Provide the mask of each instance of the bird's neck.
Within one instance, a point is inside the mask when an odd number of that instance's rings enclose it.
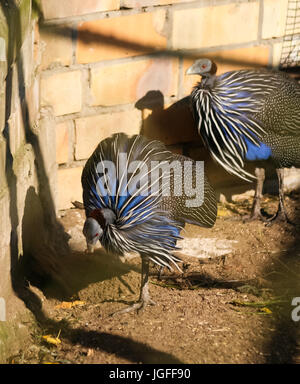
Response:
[[[216,75],[214,73],[213,75],[209,73],[202,76],[202,80],[201,83],[202,87],[209,87],[209,88],[213,87],[216,79]]]
[[[94,210],[90,212],[89,217],[91,217],[95,219],[99,224],[103,230],[105,230],[104,229],[106,225],[114,223],[116,219],[116,215],[115,214],[112,210],[107,208],[102,208],[104,209],[94,209]]]

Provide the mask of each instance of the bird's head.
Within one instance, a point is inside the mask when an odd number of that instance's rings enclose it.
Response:
[[[116,217],[115,213],[109,209],[97,209],[92,211],[85,221],[83,229],[83,233],[86,239],[87,247],[87,252],[92,253],[97,242],[99,240],[101,241],[102,236],[106,225],[111,224],[115,221]]]
[[[100,225],[96,219],[92,217],[88,217],[85,222],[84,225],[83,229],[83,233],[86,239],[87,247],[88,252],[93,252],[94,247],[99,239],[100,239],[103,233],[103,230]]]
[[[209,59],[205,58],[202,58],[195,61],[192,66],[189,67],[186,72],[186,75],[195,75],[208,76],[213,75],[217,72],[217,67],[215,63]]]

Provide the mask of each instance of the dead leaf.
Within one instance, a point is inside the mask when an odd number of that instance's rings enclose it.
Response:
[[[272,312],[269,308],[265,307],[264,307],[260,309],[260,311],[265,313],[268,314],[272,314]]]
[[[55,306],[56,309],[70,309],[72,306],[72,302],[66,302],[64,301],[58,305]]]
[[[218,208],[217,215],[219,217],[223,217],[232,216],[232,212],[231,212],[225,208]]]
[[[64,301],[54,307],[57,309],[70,309],[74,306],[80,306],[85,305],[85,302],[83,301],[77,300],[73,302],[68,302]]]
[[[54,337],[51,335],[45,335],[41,337],[48,343],[53,345],[57,345],[56,346],[60,344],[61,342],[61,340],[59,338],[61,330],[60,330],[57,336],[58,337]]]
[[[82,301],[78,300],[73,302],[72,301],[72,306],[81,306],[86,304],[85,301]]]
[[[61,341],[57,336],[56,338],[51,336],[52,335],[44,335],[46,336],[42,336],[42,337],[46,342],[50,344],[57,345],[61,343]]]
[[[90,348],[89,347],[87,354],[88,357],[90,357],[94,355],[94,350]]]

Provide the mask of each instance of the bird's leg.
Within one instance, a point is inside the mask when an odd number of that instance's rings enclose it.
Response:
[[[116,312],[111,315],[113,315],[127,313],[136,310],[138,311],[142,309],[147,305],[155,305],[155,303],[150,297],[148,284],[149,270],[149,260],[147,256],[142,256],[142,262],[141,281],[140,296],[138,302],[122,310]]]
[[[160,280],[161,280],[162,275],[164,268],[163,266],[159,266],[158,274],[157,279]]]
[[[254,220],[259,219],[263,221],[266,221],[265,217],[262,215],[261,210],[261,201],[263,194],[262,195],[264,181],[265,179],[265,172],[264,168],[256,168],[255,170],[255,174],[257,178],[255,194],[253,203],[251,211],[251,214],[245,217],[244,216],[244,221],[250,221]]]
[[[277,213],[270,219],[268,220],[268,224],[266,225],[271,225],[275,222],[286,222],[290,224],[294,224],[293,223],[288,217],[284,203],[284,188],[283,190],[284,184],[284,169],[282,168],[278,168],[280,169],[276,169],[277,177],[278,177],[279,189],[279,201]]]
[[[251,214],[251,218],[255,219],[260,218],[262,217],[261,210],[261,201],[262,197],[263,185],[265,178],[265,172],[264,168],[256,168],[255,173],[257,177],[256,189]]]
[[[146,305],[148,304],[152,305],[156,304],[150,298],[148,282],[149,272],[149,260],[147,256],[142,256],[142,264],[141,283],[141,287],[139,301],[142,305],[140,309]]]

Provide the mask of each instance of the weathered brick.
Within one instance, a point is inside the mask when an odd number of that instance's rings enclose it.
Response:
[[[40,107],[39,103],[40,97],[39,99],[40,85],[39,80],[36,76],[32,82],[31,86],[26,88],[26,106],[27,104],[29,122],[32,127],[38,118],[39,112],[39,107]]]
[[[20,107],[19,109],[11,113],[11,114],[8,120],[9,134],[9,148],[12,155],[15,155],[21,144],[24,138],[24,127],[22,119],[22,115],[20,112]]]
[[[9,142],[10,150],[13,155],[16,153],[20,146],[25,140],[25,136],[24,115],[23,117],[24,110],[22,110],[21,102],[20,97],[20,92],[18,74],[17,66],[15,63],[13,66],[12,82],[11,87],[12,87],[11,104],[11,112],[8,120],[9,134]]]
[[[92,153],[100,141],[115,133],[122,132],[126,133],[129,135],[138,134],[141,126],[141,113],[137,110],[126,111],[99,115],[81,118],[75,121],[76,127],[76,137],[75,156],[76,160],[83,159],[87,159]]]
[[[220,5],[190,9],[175,10],[173,15],[172,46],[176,49],[198,49],[208,47],[220,46],[226,44],[233,44],[257,40],[258,29],[259,2],[246,3]]]
[[[41,69],[45,69],[59,65],[65,66],[69,66],[72,62],[72,33],[70,28],[44,28],[40,30],[40,43],[42,52]]]
[[[7,62],[3,60],[2,62],[0,59],[0,93],[3,93],[4,91],[3,86],[4,88],[5,80],[5,79],[7,75]]]
[[[82,201],[82,194],[81,179],[82,167],[78,167],[74,168],[58,169],[58,208],[59,210],[63,209],[67,209],[72,207],[72,201]]]
[[[53,19],[84,15],[85,14],[98,12],[105,11],[115,10],[119,9],[120,4],[120,0],[84,0],[86,1],[78,0],[70,0],[66,1],[56,0],[42,0],[42,7],[43,15],[45,19]]]
[[[280,63],[281,60],[282,46],[283,45],[281,41],[280,43],[277,43],[273,44],[272,49],[273,53],[272,58],[272,66],[274,67],[278,67]]]
[[[35,168],[34,161],[35,163],[35,158],[32,147],[29,145],[25,145],[18,153],[14,160],[13,169],[16,179],[14,182],[16,182],[17,199],[14,202],[20,218],[24,219],[24,210],[28,209],[26,215],[30,212],[31,213],[33,208],[28,202],[27,197],[34,191],[30,191],[30,187],[32,187],[36,179],[34,173]],[[22,225],[19,225],[17,229],[18,237],[18,250],[19,256],[22,252]]]
[[[46,198],[48,198],[49,193],[47,190],[47,184],[49,187],[49,192],[50,190],[54,201],[56,194],[56,171],[57,167],[56,162],[56,153],[55,122],[51,109],[43,108],[41,111],[41,118],[39,122],[39,145],[43,163],[43,169],[46,174],[40,173],[40,177],[45,177],[45,180],[40,180],[40,184],[42,184],[41,191],[43,187],[46,194]],[[37,161],[39,162],[42,160],[37,157]]]
[[[52,106],[55,116],[63,115],[80,111],[82,106],[81,93],[81,71],[69,71],[67,72],[59,72],[51,74],[44,74],[41,79],[41,106]]]
[[[10,239],[11,225],[9,211],[10,203],[10,199],[9,192],[7,191],[8,192],[1,196],[0,201],[0,213],[1,217],[0,224],[0,231],[1,235],[0,240],[0,256],[4,256],[1,251],[4,247],[9,245],[10,243]],[[3,261],[0,257],[1,262]],[[2,266],[4,264],[1,264],[1,268]],[[1,270],[2,272],[2,267]]]
[[[20,26],[21,39],[20,43],[21,45],[27,32],[30,27],[31,19],[32,4],[32,0],[22,0],[20,1],[19,2],[19,8],[17,12],[19,20]],[[14,17],[13,22],[15,22],[15,18]],[[16,12],[16,9],[13,11]]]
[[[56,125],[56,162],[59,164],[67,163],[69,159],[69,145],[70,131],[70,127],[71,121],[66,121],[68,122],[63,122]]]
[[[279,37],[284,35],[287,15],[288,0],[272,1],[274,0],[264,0],[263,24],[262,29],[262,37],[265,38]],[[300,31],[300,27],[299,29],[298,33]]]
[[[3,3],[3,7],[0,7],[0,35],[4,40],[2,40],[1,44],[5,43],[6,45],[8,68],[16,58],[31,25],[31,0],[19,0],[16,4],[12,2],[7,2]],[[3,50],[1,55],[3,58]],[[0,64],[5,63],[0,61]]]
[[[40,37],[39,26],[38,22],[36,22],[34,23],[33,34],[34,43],[33,50],[33,56],[35,65],[39,65],[41,60],[41,56],[40,41]]]
[[[177,95],[178,67],[178,63],[177,59],[149,59],[147,60],[141,60],[107,66],[103,66],[91,69],[91,83],[92,105],[114,105],[134,102],[145,95],[150,90],[160,90],[164,96]]]
[[[218,68],[217,71],[217,76],[228,71],[241,69],[262,67],[268,65],[269,63],[270,48],[267,46],[258,46],[256,47],[252,47],[228,50],[221,51],[217,51],[206,53],[201,54],[201,57],[205,57],[210,58],[216,62]],[[200,79],[200,77],[196,75],[185,75],[185,73],[188,68],[195,61],[191,59],[185,59],[183,65],[183,70],[184,74],[183,81],[183,91],[185,95],[189,94],[194,86]]]
[[[29,86],[31,83],[34,69],[33,54],[33,34],[31,30],[28,30],[28,33],[24,36],[24,40],[22,46],[20,50],[20,55],[22,59],[22,73],[24,84],[25,86]]]
[[[4,83],[2,88],[3,92],[0,91],[0,133],[2,132],[5,126],[5,117],[6,101],[6,97],[5,86],[6,84]]]
[[[0,39],[0,61],[6,61],[7,57],[6,46],[6,40],[5,38],[1,36]]]
[[[7,183],[6,182],[6,151],[7,147],[6,142],[3,138],[0,138],[0,192],[1,194],[1,190],[5,187]]]
[[[171,4],[175,4],[189,2],[192,0],[121,0],[121,7],[132,8],[136,8],[150,6],[167,5]]]
[[[8,37],[6,35],[6,40],[5,38],[1,36],[0,39],[0,90],[2,89],[2,85],[6,76],[7,72],[7,41]],[[3,34],[3,25],[1,25],[0,33]],[[1,24],[2,24],[2,20],[0,19]]]
[[[81,23],[78,29],[77,60],[80,63],[87,63],[133,56],[139,55],[166,48],[167,40],[163,34],[166,18],[166,13],[163,9],[152,13],[145,13],[98,20]]]

